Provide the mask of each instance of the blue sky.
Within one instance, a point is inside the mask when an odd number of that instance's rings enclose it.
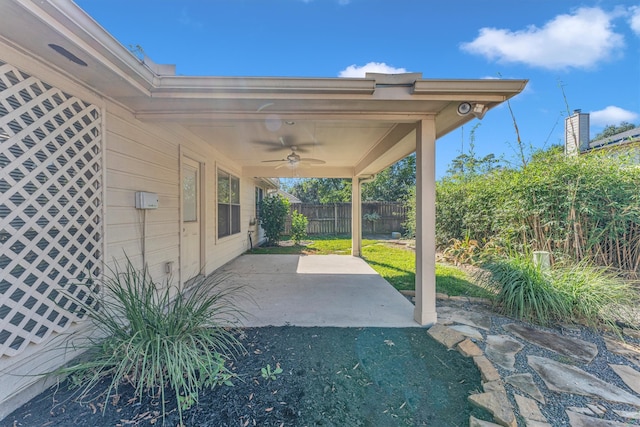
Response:
[[[625,121],[640,125],[640,6],[637,1],[485,0],[184,0],[112,0],[108,1],[78,0],[78,4],[125,46],[140,46],[155,63],[176,64],[179,75],[320,77],[363,76],[366,71],[387,72],[423,72],[423,78],[523,78],[531,80],[524,92],[510,102],[523,142],[527,147],[540,148],[563,142],[564,117],[575,108],[590,113],[592,138],[607,125]],[[493,153],[515,162],[516,136],[509,109],[504,105],[489,112],[475,130],[475,150],[478,155]],[[452,159],[469,147],[469,133],[475,125],[476,121],[439,139],[437,146],[437,176],[442,177]]]

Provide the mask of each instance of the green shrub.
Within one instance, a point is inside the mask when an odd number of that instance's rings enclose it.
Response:
[[[301,241],[307,237],[308,220],[306,216],[300,213],[296,210],[294,210],[291,215],[291,238],[294,242],[294,244],[299,245]]]
[[[279,243],[281,234],[284,232],[285,228],[286,219],[289,213],[290,201],[278,194],[264,198],[260,203],[260,226],[264,229],[268,245],[276,245]]]
[[[410,188],[410,189],[406,198],[403,203],[404,203],[406,214],[406,218],[402,225],[404,229],[404,236],[408,238],[414,238],[416,233],[416,187],[414,186]]]
[[[496,294],[494,301],[499,311],[508,316],[543,325],[548,325],[555,321],[562,321],[570,317],[571,309],[565,297],[553,287],[550,276],[535,265],[530,257],[515,255],[509,258],[494,260],[484,264],[483,268],[489,273],[482,278],[489,291]]]
[[[443,256],[446,261],[451,262],[457,265],[463,264],[476,265],[480,258],[480,247],[477,241],[469,238],[469,234],[467,234],[463,240],[453,239],[448,247],[443,252]]]
[[[436,238],[439,246],[445,247],[454,239],[463,240],[469,232],[469,238],[478,242],[494,240],[504,244],[505,249],[525,250],[545,250],[554,254],[554,258],[565,258],[577,261],[585,259],[598,265],[608,266],[636,273],[640,273],[640,200],[637,184],[640,180],[640,168],[632,165],[623,154],[592,153],[580,156],[564,156],[562,149],[555,148],[535,154],[526,167],[497,169],[483,174],[466,176],[452,175],[441,179],[436,186]]]
[[[123,270],[117,263],[104,279],[74,286],[100,287],[103,293],[98,302],[75,299],[78,314],[89,319],[93,329],[86,341],[74,342],[75,345],[87,350],[86,356],[53,373],[71,375],[72,382],[79,386],[81,395],[88,396],[104,379],[108,383],[104,408],[110,396],[117,395],[120,384],[129,383],[134,389],[138,400],[146,393],[159,396],[162,403],[163,421],[166,413],[165,403],[170,396],[165,396],[165,388],[174,393],[180,420],[184,410],[197,403],[200,390],[224,384],[230,385],[234,375],[224,366],[229,357],[245,350],[231,331],[218,325],[220,320],[237,321],[241,314],[234,308],[233,298],[238,288],[220,288],[222,278],[213,276],[198,281],[187,289],[172,286],[169,282],[156,284],[145,270],[136,270],[128,259]]]

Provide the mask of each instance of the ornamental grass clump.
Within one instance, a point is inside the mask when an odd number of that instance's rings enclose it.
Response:
[[[579,323],[594,328],[604,328],[617,330],[620,323],[637,326],[638,319],[634,317],[634,305],[638,303],[639,298],[638,291],[629,283],[610,270],[594,266],[586,261],[550,269],[543,269],[536,265],[531,257],[517,254],[507,258],[495,260],[484,264],[481,279],[487,288],[494,293],[494,304],[502,314],[541,325],[549,325],[553,323]]]
[[[554,288],[550,275],[534,264],[530,258],[518,254],[507,258],[494,260],[484,264],[483,268],[488,274],[484,274],[481,278],[489,291],[495,294],[494,301],[496,307],[503,314],[519,319],[543,325],[548,325],[555,321],[561,321],[569,317],[571,308],[563,294]]]
[[[621,323],[638,327],[638,319],[635,319],[633,309],[639,301],[638,291],[628,282],[624,280],[613,270],[595,266],[584,261],[576,264],[553,269],[553,284],[566,298],[571,308],[572,315],[575,321],[596,328],[602,326],[611,329],[616,330]]]
[[[225,365],[229,358],[245,350],[231,330],[220,326],[220,322],[237,322],[242,316],[232,303],[238,288],[220,286],[223,278],[212,276],[198,280],[187,288],[173,286],[168,279],[165,283],[155,283],[146,269],[137,270],[128,259],[123,270],[116,264],[105,278],[99,281],[102,293],[99,303],[76,300],[78,314],[89,319],[93,329],[86,340],[78,344],[88,351],[86,355],[54,373],[70,375],[72,382],[80,387],[80,396],[89,396],[103,380],[108,383],[103,409],[110,397],[117,395],[119,386],[130,383],[139,402],[146,394],[160,399],[163,421],[167,412],[165,402],[174,398],[181,423],[184,410],[198,403],[200,390],[221,385],[230,385],[234,376]],[[81,284],[95,289],[96,282]]]

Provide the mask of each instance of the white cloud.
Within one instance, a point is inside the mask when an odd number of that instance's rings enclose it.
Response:
[[[363,66],[350,65],[339,73],[339,77],[364,77],[367,72],[375,73],[394,74],[407,73],[407,70],[404,68],[398,68],[390,66],[385,63],[370,62]]]
[[[480,29],[478,37],[472,41],[461,45],[462,50],[503,62],[521,63],[531,66],[549,69],[588,68],[618,55],[624,45],[623,36],[613,31],[612,20],[617,17],[618,13],[607,13],[599,8],[585,8],[578,8],[573,14],[558,15],[541,28],[530,26],[523,30],[513,31],[505,29],[489,28]]]
[[[636,113],[614,106],[608,106],[602,110],[590,112],[590,124],[598,126],[618,125],[622,122],[628,122],[633,123],[638,119],[639,115]]]
[[[630,26],[632,30],[636,35],[640,36],[640,6],[635,6],[630,9],[630,18],[629,20]]]

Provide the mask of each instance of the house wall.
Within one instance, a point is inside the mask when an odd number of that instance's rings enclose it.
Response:
[[[142,123],[129,111],[94,92],[69,76],[59,75],[55,70],[0,43],[0,60],[18,68],[22,71],[82,100],[97,106],[99,112],[102,132],[96,137],[101,147],[101,179],[97,189],[95,252],[101,267],[103,262],[108,269],[128,258],[138,267],[143,266],[143,255],[153,278],[161,283],[170,278],[175,283],[189,279],[187,274],[180,271],[181,249],[181,159],[187,156],[201,163],[203,191],[200,215],[204,219],[202,249],[203,273],[208,274],[244,252],[249,247],[248,234],[250,220],[255,217],[255,187],[259,183],[251,177],[243,177],[239,166],[190,133],[174,125],[163,123]],[[43,340],[36,340],[13,354],[0,354],[0,420],[47,385],[34,374],[50,371],[79,353],[57,351],[64,340],[65,333],[86,333],[85,322],[69,316],[72,320]],[[241,233],[217,239],[216,172],[219,167],[237,176],[241,183]],[[160,207],[143,211],[135,208],[135,191],[158,193]],[[68,273],[63,272],[53,279],[42,277],[50,288],[58,286],[62,280],[74,280]],[[0,293],[0,307],[10,299],[12,290],[8,289]],[[26,322],[30,316],[35,316],[36,305],[31,309],[23,308]],[[0,281],[11,273],[0,266]],[[84,261],[67,254],[70,259],[81,267]],[[0,319],[3,332],[10,319],[7,317]],[[167,262],[174,268],[170,274],[166,272]],[[33,290],[25,287],[26,299]],[[5,175],[10,165],[0,170]],[[3,202],[4,193],[0,193],[0,206]]]

